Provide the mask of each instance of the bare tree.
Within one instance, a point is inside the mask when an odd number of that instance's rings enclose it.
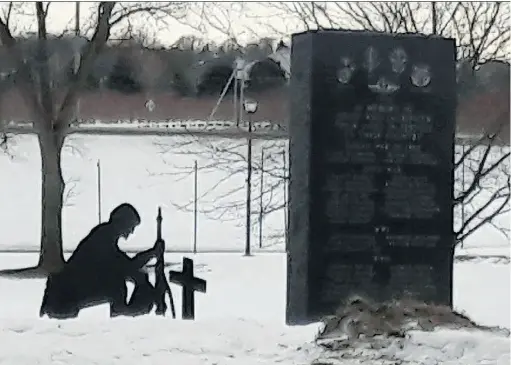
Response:
[[[456,146],[455,161],[456,166],[455,175],[456,184],[454,202],[456,220],[455,225],[456,240],[461,243],[469,236],[485,225],[490,225],[509,239],[509,222],[499,218],[510,212],[510,184],[511,178],[509,170],[510,166],[509,161],[509,147],[496,145],[494,139],[484,136],[485,140],[481,140],[476,143],[466,146]]]
[[[55,75],[61,76],[52,64],[48,43],[51,39],[60,38],[69,33],[71,29],[67,28],[58,34],[53,34],[48,30],[53,26],[48,21],[50,9],[59,5],[51,2],[17,3],[12,2],[4,5],[3,12],[0,12],[0,40],[16,69],[17,83],[20,92],[33,116],[34,131],[37,136],[41,153],[42,171],[42,196],[41,247],[39,265],[43,270],[52,271],[59,270],[64,261],[62,246],[62,211],[65,189],[61,166],[61,152],[71,122],[75,117],[76,106],[79,95],[97,57],[115,32],[120,33],[131,25],[131,20],[137,18],[139,23],[166,26],[165,18],[182,16],[186,5],[179,3],[129,3],[101,2],[91,5],[89,20],[83,24],[82,35],[87,39],[77,51],[79,58],[70,80],[64,84],[55,82]],[[27,54],[27,31],[19,28],[24,24],[35,24],[35,35],[31,54]]]
[[[0,119],[0,150],[4,152],[8,152],[8,143],[10,138],[9,134],[5,130],[5,123]],[[12,13],[15,8],[15,4],[11,1],[7,6],[0,9],[1,14],[0,16],[4,19],[7,24],[10,24],[11,18]],[[0,98],[8,87],[5,82],[0,81]],[[4,75],[0,75],[1,79],[4,80]],[[0,113],[1,115],[1,110]]]
[[[479,119],[475,119],[471,123],[482,127],[477,132],[481,136],[473,138],[467,147],[457,146],[455,158],[456,190],[454,202],[457,222],[454,229],[459,243],[485,225],[491,225],[509,238],[507,223],[500,218],[509,211],[510,190],[509,185],[509,148],[506,135],[509,131],[509,75],[500,78],[503,84],[498,86],[497,91],[478,81],[476,73],[480,66],[496,61],[509,61],[510,13],[510,4],[506,2],[374,2],[370,3],[336,2],[265,2],[244,4],[236,8],[227,3],[197,4],[193,12],[196,22],[187,18],[188,24],[194,24],[194,28],[203,32],[212,28],[236,44],[239,37],[260,37],[269,34],[275,37],[287,38],[293,32],[317,29],[358,29],[396,33],[412,33],[433,34],[457,39],[458,60],[466,72],[459,80],[460,98],[466,97],[466,88],[480,94],[488,93],[490,100],[477,106],[484,111]],[[219,152],[209,149],[210,165],[221,165],[224,158]],[[235,18],[249,20],[252,26],[246,25],[242,28],[232,25]],[[224,151],[229,156],[227,166],[234,166],[233,153]],[[237,156],[239,163],[244,160]],[[486,108],[492,108],[491,114]]]
[[[211,43],[213,37],[218,38],[220,37],[226,39],[223,43],[226,50],[241,47],[239,40],[248,34],[249,28],[242,25],[245,12],[247,8],[247,4],[242,2],[224,2],[195,2],[188,10],[186,18],[182,19],[182,23],[188,27],[202,38],[208,36],[207,43]],[[232,21],[235,19],[239,21]],[[193,36],[190,38],[197,38]]]
[[[510,5],[506,2],[375,2],[367,3],[345,2],[274,2],[260,4],[277,15],[280,22],[256,17],[260,26],[269,27],[277,34],[281,33],[287,35],[293,32],[314,29],[358,29],[396,33],[413,33],[434,34],[457,39],[459,59],[470,59],[474,67],[488,60],[509,60],[509,35]],[[277,28],[274,24],[279,24],[281,28]]]
[[[157,143],[169,168],[169,172],[154,174],[169,176],[178,181],[190,178],[194,173],[194,164],[184,165],[175,162],[181,160],[176,156],[185,156],[198,160],[198,173],[208,178],[199,180],[200,190],[198,197],[198,212],[210,219],[226,222],[235,222],[240,225],[244,224],[246,209],[247,143],[245,139],[222,139],[187,136],[173,138],[170,144],[167,139]],[[287,145],[286,141],[271,140],[253,140],[253,155],[252,160],[253,182],[251,191],[252,207],[251,216],[254,224],[261,216],[263,220],[273,213],[281,211],[285,205],[285,191],[288,178],[286,168],[286,157]],[[191,192],[184,203],[170,202],[178,210],[190,212],[194,210],[194,197]],[[276,239],[272,242],[282,242],[283,233],[281,229],[265,233],[265,238],[272,237]],[[268,246],[269,239],[265,239],[265,246]],[[258,224],[264,223],[259,220]]]
[[[488,113],[472,124],[482,126],[479,131],[481,137],[474,137],[467,147],[457,146],[455,168],[456,179],[455,208],[457,221],[455,231],[459,243],[485,225],[491,225],[509,238],[509,225],[500,218],[509,211],[510,190],[509,185],[509,146],[501,140],[509,141],[505,134],[509,133],[509,75],[500,78],[504,83],[499,90],[490,92],[487,85],[470,81],[477,78],[476,73],[480,66],[495,61],[509,62],[510,4],[506,2],[376,2],[368,3],[336,2],[274,2],[259,4],[274,12],[280,21],[275,22],[273,18],[265,19],[256,16],[252,17],[259,25],[269,28],[276,34],[284,35],[298,31],[317,29],[359,29],[397,33],[407,32],[439,35],[456,39],[458,56],[469,71],[459,82],[460,94],[468,84],[478,94],[489,93],[491,101],[477,106]]]
[[[66,206],[74,206],[74,199],[79,193],[78,189],[79,179],[75,178],[69,178],[65,183],[65,187],[63,201],[63,205]]]
[[[158,142],[164,159],[169,166],[169,172],[157,175],[173,176],[177,181],[188,178],[194,173],[193,164],[182,166],[175,163],[175,156],[186,156],[198,159],[198,172],[203,176],[208,176],[208,182],[201,181],[200,185],[208,184],[199,195],[198,211],[210,219],[235,222],[239,225],[245,225],[248,162],[246,138],[233,139],[203,138],[190,135],[182,138]],[[189,50],[213,50],[226,54],[236,55],[247,54],[253,49],[255,57],[265,57],[275,51],[278,41],[269,34],[262,37],[252,29],[243,25],[243,20],[250,18],[251,10],[249,3],[217,2],[198,2],[189,7],[187,16],[180,21],[201,37],[196,35],[181,37],[176,44],[177,48]],[[288,177],[287,167],[287,141],[252,139],[252,157],[251,210],[250,215],[253,222],[262,225],[264,220],[275,213],[281,212],[286,205],[286,193]],[[264,230],[265,246],[281,243],[284,236],[283,231],[280,227],[272,231]],[[194,207],[193,195],[183,204],[171,202],[177,209],[184,211],[192,211]],[[214,42],[207,36],[223,40]],[[216,177],[210,177],[216,172],[220,174]],[[223,95],[227,99],[233,95]],[[261,149],[265,153],[261,159]],[[222,89],[228,85],[220,85]]]

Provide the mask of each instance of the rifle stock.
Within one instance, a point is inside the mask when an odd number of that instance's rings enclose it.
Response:
[[[167,310],[167,306],[165,300],[165,296],[168,295],[169,297],[172,315],[174,319],[176,317],[175,310],[172,293],[164,273],[164,262],[165,242],[162,237],[162,220],[161,207],[158,208],[157,223],[157,234],[156,243],[162,243],[163,249],[156,259],[155,272],[155,288],[158,294],[158,297],[156,301],[156,308],[155,313],[158,315],[165,315]]]

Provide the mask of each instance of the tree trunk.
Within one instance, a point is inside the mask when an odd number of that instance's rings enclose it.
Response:
[[[51,132],[44,132],[38,136],[40,149],[42,166],[41,172],[42,176],[41,195],[41,235],[39,263],[38,266],[48,272],[55,272],[60,270],[64,263],[62,239],[62,219],[63,197],[65,187],[62,175],[62,171],[60,163],[62,146],[64,141],[64,137]]]

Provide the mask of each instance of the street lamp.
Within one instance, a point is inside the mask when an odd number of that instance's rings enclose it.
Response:
[[[246,199],[246,233],[245,252],[245,256],[250,256],[251,244],[251,188],[252,166],[252,120],[251,116],[257,111],[258,105],[257,101],[253,100],[245,99],[243,102],[243,106],[244,110],[248,115],[248,132],[247,155],[247,177],[246,184],[247,182]]]
[[[245,99],[243,105],[245,112],[250,115],[255,113],[257,110],[258,106],[258,102],[254,100],[249,99]]]
[[[153,112],[156,106],[155,102],[151,99],[147,100],[149,101],[146,101],[145,105],[146,109],[147,109],[151,112]]]
[[[246,74],[245,70],[246,64],[245,60],[243,58],[237,57],[234,63],[234,106],[236,126],[239,128],[241,123],[242,117],[242,102],[245,100],[244,95],[245,84],[246,78]]]

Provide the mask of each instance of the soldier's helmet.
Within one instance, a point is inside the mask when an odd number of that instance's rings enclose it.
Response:
[[[116,207],[112,212],[111,211],[109,222],[120,228],[125,229],[131,229],[139,225],[141,221],[140,215],[137,211],[130,203],[124,203]]]

